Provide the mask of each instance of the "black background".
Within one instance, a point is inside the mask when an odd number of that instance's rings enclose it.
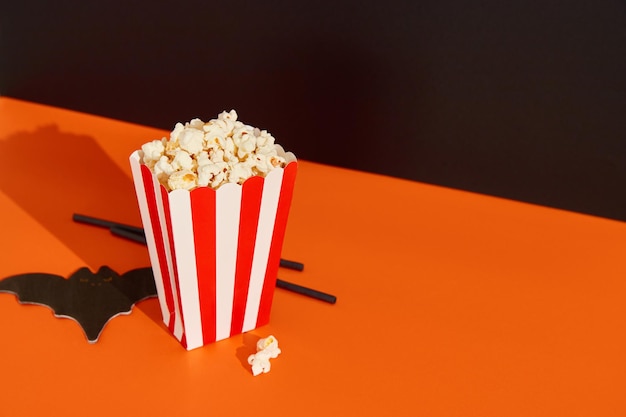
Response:
[[[280,143],[305,159],[495,195],[618,219],[626,221],[626,2],[615,0],[530,1],[394,0],[385,2],[189,1],[166,2],[136,1],[0,1],[0,94],[169,129],[177,122],[197,117],[207,120],[234,107],[244,122],[270,130]]]

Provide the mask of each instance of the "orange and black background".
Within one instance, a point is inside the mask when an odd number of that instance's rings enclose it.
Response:
[[[0,2],[0,94],[166,129],[197,116],[208,120],[224,109],[235,108],[244,122],[269,129],[279,141],[303,159],[375,172],[618,219],[626,221],[626,3],[616,0],[579,1],[511,1],[417,0],[304,2],[266,1],[66,1],[21,0]]]

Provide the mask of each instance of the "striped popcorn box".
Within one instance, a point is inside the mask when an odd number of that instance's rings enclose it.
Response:
[[[142,164],[137,150],[130,157],[131,168],[164,323],[185,348],[189,350],[268,324],[282,246],[297,169],[297,161],[292,161],[284,168],[275,168],[265,177],[251,177],[242,184],[224,184],[216,190],[209,187],[199,187],[191,191],[183,190],[167,191],[148,167]]]

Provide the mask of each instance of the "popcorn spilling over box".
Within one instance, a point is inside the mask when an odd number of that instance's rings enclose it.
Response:
[[[297,169],[296,157],[275,143],[271,134],[238,121],[234,109],[206,123],[199,119],[177,124],[168,139],[155,140],[144,145],[129,157],[163,319],[170,331],[188,350],[247,331],[268,323],[282,246]]]

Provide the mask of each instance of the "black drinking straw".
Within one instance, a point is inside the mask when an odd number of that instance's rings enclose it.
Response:
[[[141,244],[146,245],[145,231],[141,228],[124,224],[78,214],[73,214],[73,220],[82,223],[108,228],[112,234]],[[276,287],[320,300],[328,303],[335,304],[336,300],[336,296],[286,281],[277,278]],[[297,270],[302,271],[304,267],[303,263],[281,259],[280,266]]]
[[[133,232],[123,228],[117,227],[111,227],[110,232],[114,235],[131,240],[138,243],[146,245],[147,244],[145,236],[143,232],[141,234]]]
[[[303,295],[323,301],[333,304],[336,302],[336,297],[332,295],[283,280],[277,278],[276,287],[280,288]],[[144,235],[140,235],[122,228],[114,227],[110,228],[111,233],[117,236],[128,239],[146,245],[146,239]],[[283,262],[294,262],[292,261],[281,260],[281,267]]]
[[[294,261],[284,259],[280,259],[280,267],[291,269],[299,271],[303,271],[304,267],[304,264]]]
[[[146,244],[144,229],[139,227],[129,225],[79,214],[73,214],[73,220],[77,222],[101,227],[110,229],[113,234],[142,244]],[[304,270],[304,264],[292,260],[280,259],[280,266],[284,268],[300,271]]]
[[[296,284],[282,280],[277,278],[276,283],[276,287],[280,288],[303,295],[323,301],[331,304],[335,304],[336,300],[336,296],[319,291]]]
[[[142,228],[106,220],[84,215],[75,213],[73,216],[74,221],[86,224],[107,228],[112,228],[121,229],[138,234],[144,234],[144,230]]]

